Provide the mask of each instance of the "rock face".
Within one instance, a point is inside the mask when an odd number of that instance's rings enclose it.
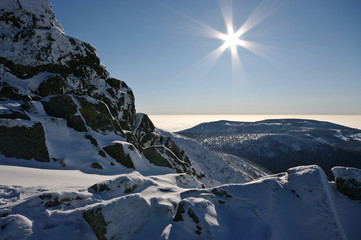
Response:
[[[342,167],[333,167],[332,170],[335,176],[335,180],[337,188],[340,192],[354,200],[361,200],[361,170],[356,168]]]
[[[49,162],[49,155],[47,149],[45,145],[45,137],[43,128],[40,123],[32,123],[26,120],[12,120],[0,120],[0,152],[5,156],[10,157],[14,157],[26,159],[34,159],[41,162]]]
[[[89,171],[127,172],[131,169],[144,170],[160,167],[168,167],[171,171],[195,173],[186,154],[169,139],[157,132],[153,124],[146,114],[136,114],[133,92],[125,82],[111,77],[99,60],[94,47],[77,39],[67,36],[55,17],[48,0],[2,0],[0,4],[0,86],[0,154],[0,158],[34,159],[43,162],[52,160],[62,165]]]

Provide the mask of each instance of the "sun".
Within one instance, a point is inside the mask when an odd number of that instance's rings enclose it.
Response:
[[[263,0],[241,25],[239,28],[235,28],[236,26],[233,20],[233,9],[232,4],[233,0],[218,0],[219,6],[224,22],[226,28],[226,32],[219,31],[205,23],[197,21],[191,17],[181,13],[176,10],[172,9],[178,15],[191,22],[192,30],[198,35],[223,41],[219,46],[204,57],[192,65],[189,69],[197,68],[202,69],[202,75],[204,76],[213,66],[228,48],[231,57],[232,71],[232,82],[239,82],[243,79],[245,79],[241,59],[244,49],[263,58],[267,59],[271,58],[268,54],[270,48],[262,44],[248,40],[249,31],[258,25],[272,13],[281,6],[284,0]]]
[[[235,51],[238,44],[240,47],[242,44],[241,40],[239,38],[238,34],[233,32],[233,30],[229,30],[228,33],[229,34],[223,34],[219,37],[224,40],[224,46],[225,48],[229,48],[233,51]]]

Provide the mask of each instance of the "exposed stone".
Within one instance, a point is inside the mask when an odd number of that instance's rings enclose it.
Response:
[[[155,126],[154,125],[148,116],[148,115],[142,113],[138,113],[137,115],[136,113],[136,118],[137,126],[134,126],[137,128],[133,129],[136,131],[134,131],[137,136],[139,136],[153,132],[155,130]]]
[[[97,140],[90,135],[85,135],[85,138],[89,140],[90,140],[91,144],[92,144],[96,147],[99,147]]]
[[[50,98],[46,101],[41,101],[45,110],[47,114],[54,117],[63,118],[67,120],[67,126],[68,126],[78,131],[83,132],[87,130],[85,124],[83,120],[79,115],[75,115],[77,112],[77,106],[74,102],[70,96],[66,95],[62,96],[55,96]]]
[[[163,155],[166,151],[163,147],[164,146],[157,146],[155,147],[149,147],[143,150],[143,154],[149,161],[151,163],[157,166],[172,168],[172,166],[169,162],[167,158]]]
[[[191,163],[188,157],[185,152],[172,141],[171,138],[168,137],[165,142],[164,145],[170,150],[181,160],[191,165]]]
[[[11,99],[18,100],[19,98],[18,89],[15,87],[11,86],[4,82],[1,82],[0,93],[0,100],[4,100]]]
[[[103,169],[102,165],[96,162],[93,162],[91,165],[92,168],[99,169]]]
[[[30,120],[30,119],[25,113],[21,111],[16,111],[12,110],[7,113],[3,114],[0,115],[0,120],[1,118],[6,119],[19,119]]]
[[[128,168],[132,168],[135,169],[134,165],[130,156],[126,153],[125,152],[123,148],[123,145],[119,143],[116,143],[116,144],[104,147],[103,150],[107,153],[118,162]]]
[[[84,213],[83,211],[83,216],[88,223],[91,227],[99,240],[106,240],[105,233],[106,235],[106,229],[107,223],[106,223],[102,214],[102,209],[101,207],[97,207],[97,208],[85,211]]]
[[[80,102],[81,106],[80,111],[85,120],[89,127],[96,131],[104,132],[105,131],[114,131],[119,133],[120,135],[122,132],[122,130],[116,120],[112,118],[107,106],[104,102],[92,103],[94,102],[87,101],[87,99],[83,97],[77,97],[77,100]]]
[[[46,101],[42,101],[41,103],[43,104],[44,109],[48,115],[55,117],[62,118],[66,118],[73,115],[77,112],[77,107],[70,96],[66,95],[62,96],[55,96],[50,98]]]
[[[73,115],[66,118],[67,120],[67,126],[68,126],[72,128],[77,131],[82,132],[86,132],[87,130],[87,129],[83,120],[80,115]]]
[[[335,167],[331,169],[335,176],[335,180],[338,191],[349,197],[354,200],[361,200],[361,169],[346,167]]]
[[[38,90],[40,96],[44,97],[50,95],[63,95],[65,90],[66,85],[65,82],[64,78],[58,75],[56,76],[50,77],[48,78],[39,85]]]
[[[17,124],[18,120],[7,120],[6,122],[0,121],[0,153],[7,157],[13,158],[28,159],[26,160],[34,159],[41,162],[48,162],[50,161],[48,152],[45,141],[45,135],[44,130],[41,123],[35,123],[29,126],[23,125],[18,126]]]

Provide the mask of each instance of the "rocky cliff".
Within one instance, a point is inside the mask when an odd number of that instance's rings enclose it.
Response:
[[[134,94],[125,82],[111,77],[98,58],[95,48],[89,44],[66,35],[63,29],[56,19],[51,8],[51,3],[46,0],[2,0],[0,6],[0,159],[16,162],[18,159],[51,162],[52,167],[57,166],[79,169],[84,171],[127,172],[136,169],[140,171],[150,171],[154,169],[171,169],[170,171],[195,173],[187,156],[169,137],[165,137],[157,131],[147,115],[136,113]]]

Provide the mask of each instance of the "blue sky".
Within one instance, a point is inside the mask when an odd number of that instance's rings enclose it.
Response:
[[[260,1],[250,0],[228,1],[196,0],[157,0],[109,0],[105,1],[93,0],[82,1],[66,0],[53,0],[53,11],[68,35],[90,43],[95,46],[102,62],[113,77],[123,80],[132,88],[135,94],[137,111],[152,114],[361,114],[361,1],[347,0]],[[232,57],[232,50],[228,47],[212,65],[210,59],[205,57],[224,43],[223,39],[206,37],[211,33],[204,26],[225,34],[227,30],[221,9],[229,10],[232,5],[233,24],[234,32],[245,22],[253,27],[239,38],[257,47],[236,46],[240,65]]]

